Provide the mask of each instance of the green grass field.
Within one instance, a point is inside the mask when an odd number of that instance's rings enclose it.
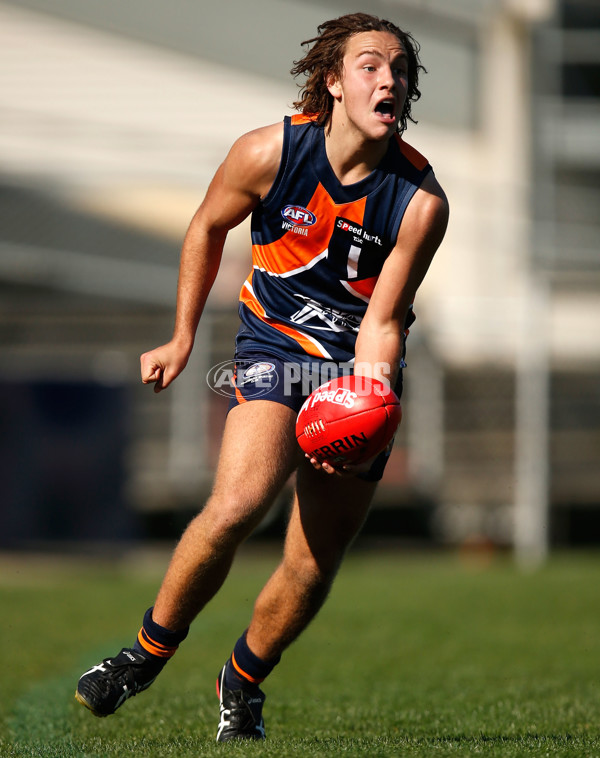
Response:
[[[240,556],[224,589],[192,627],[191,635],[151,689],[130,701],[114,716],[98,720],[72,698],[78,677],[87,667],[131,644],[145,609],[152,601],[167,558],[159,556],[150,570],[123,560],[112,565],[0,559],[0,663],[0,756],[174,756],[253,755],[276,756],[533,756],[600,756],[600,556],[556,556],[540,571],[522,574],[507,559],[496,558],[486,565],[456,556],[353,553],[345,564],[327,605],[303,637],[290,649],[265,686],[268,697],[264,710],[268,743],[218,745],[213,741],[219,715],[213,680],[248,619],[255,594],[277,560],[273,553],[257,558],[255,547]]]

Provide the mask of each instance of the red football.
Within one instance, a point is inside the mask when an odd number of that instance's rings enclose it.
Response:
[[[316,389],[307,399],[300,410],[296,424],[296,435],[302,450],[320,462],[326,461],[334,465],[349,463],[357,464],[370,459],[386,448],[394,435],[402,416],[400,402],[394,391],[379,380],[358,376],[344,376],[325,383]]]

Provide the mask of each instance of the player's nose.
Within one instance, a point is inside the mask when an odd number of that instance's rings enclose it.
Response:
[[[392,69],[390,65],[386,65],[381,67],[380,71],[381,71],[379,84],[381,89],[386,89],[392,92],[395,90],[396,84],[394,76]]]

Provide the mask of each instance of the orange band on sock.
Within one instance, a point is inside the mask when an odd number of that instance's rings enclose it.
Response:
[[[264,681],[264,678],[262,679],[255,678],[251,676],[243,670],[240,667],[236,662],[234,654],[232,652],[231,659],[232,663],[234,667],[239,674],[250,682],[255,684],[259,684]]]
[[[163,645],[151,639],[143,627],[138,634],[138,641],[143,648],[152,655],[163,658],[168,658],[172,657],[178,648],[178,646],[170,647]]]

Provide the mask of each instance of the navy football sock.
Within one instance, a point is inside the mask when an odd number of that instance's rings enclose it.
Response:
[[[142,654],[157,663],[161,661],[163,666],[175,653],[179,645],[187,636],[189,628],[179,631],[172,631],[165,628],[156,623],[152,618],[152,612],[153,608],[149,608],[146,612],[144,618],[143,623],[133,647],[135,651]]]
[[[247,629],[236,643],[234,649],[226,667],[224,684],[229,689],[234,690],[251,688],[260,684],[271,672],[280,660],[280,656],[266,661],[262,660],[251,651],[246,640]]]

